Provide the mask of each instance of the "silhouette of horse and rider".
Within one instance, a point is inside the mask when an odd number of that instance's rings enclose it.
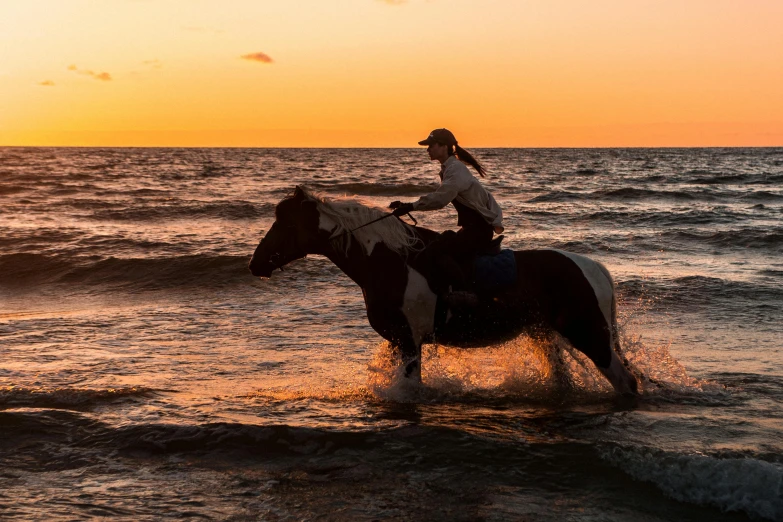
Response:
[[[362,289],[370,326],[395,347],[407,378],[421,379],[421,344],[431,342],[454,346],[487,346],[513,338],[532,326],[557,332],[591,360],[619,394],[637,395],[637,381],[621,357],[616,318],[616,301],[613,280],[604,265],[580,255],[553,249],[510,251],[500,251],[501,235],[493,241],[493,234],[503,232],[502,211],[493,197],[469,171],[466,162],[483,178],[485,169],[459,145],[451,131],[438,128],[418,144],[427,145],[430,158],[441,163],[439,188],[411,203],[391,202],[392,214],[351,199],[328,200],[299,187],[276,206],[275,221],[254,252],[249,267],[254,276],[271,277],[272,271],[311,253],[327,257]],[[395,219],[413,212],[441,209],[450,203],[457,209],[459,230],[442,234]]]

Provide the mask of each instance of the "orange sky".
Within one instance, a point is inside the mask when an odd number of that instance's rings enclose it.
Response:
[[[783,146],[783,3],[779,0],[390,0],[1,0],[0,5],[0,145],[213,146],[413,146],[434,127],[449,126],[466,147],[515,146]]]

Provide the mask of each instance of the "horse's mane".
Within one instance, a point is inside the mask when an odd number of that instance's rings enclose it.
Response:
[[[369,245],[380,242],[393,251],[403,254],[422,249],[424,245],[420,239],[413,233],[412,227],[393,217],[379,221],[349,234],[344,233],[363,225],[388,213],[388,210],[380,209],[369,204],[356,197],[327,198],[303,189],[306,196],[311,200],[316,202],[319,213],[334,222],[338,227],[333,231],[333,236],[340,236],[346,253],[350,247],[352,235],[369,254],[370,249]]]

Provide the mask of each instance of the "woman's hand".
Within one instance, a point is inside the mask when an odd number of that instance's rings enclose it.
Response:
[[[412,203],[407,203],[393,202],[396,203],[400,203],[393,209],[393,215],[399,217],[409,213],[415,209]],[[391,209],[391,204],[390,207]]]

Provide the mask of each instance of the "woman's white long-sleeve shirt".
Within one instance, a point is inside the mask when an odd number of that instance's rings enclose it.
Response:
[[[469,171],[467,166],[460,161],[454,156],[450,156],[443,164],[440,172],[441,184],[435,191],[422,197],[413,204],[414,210],[436,210],[444,207],[455,200],[478,212],[486,221],[494,227],[497,233],[501,233],[503,229],[502,218],[502,211],[494,198]]]

